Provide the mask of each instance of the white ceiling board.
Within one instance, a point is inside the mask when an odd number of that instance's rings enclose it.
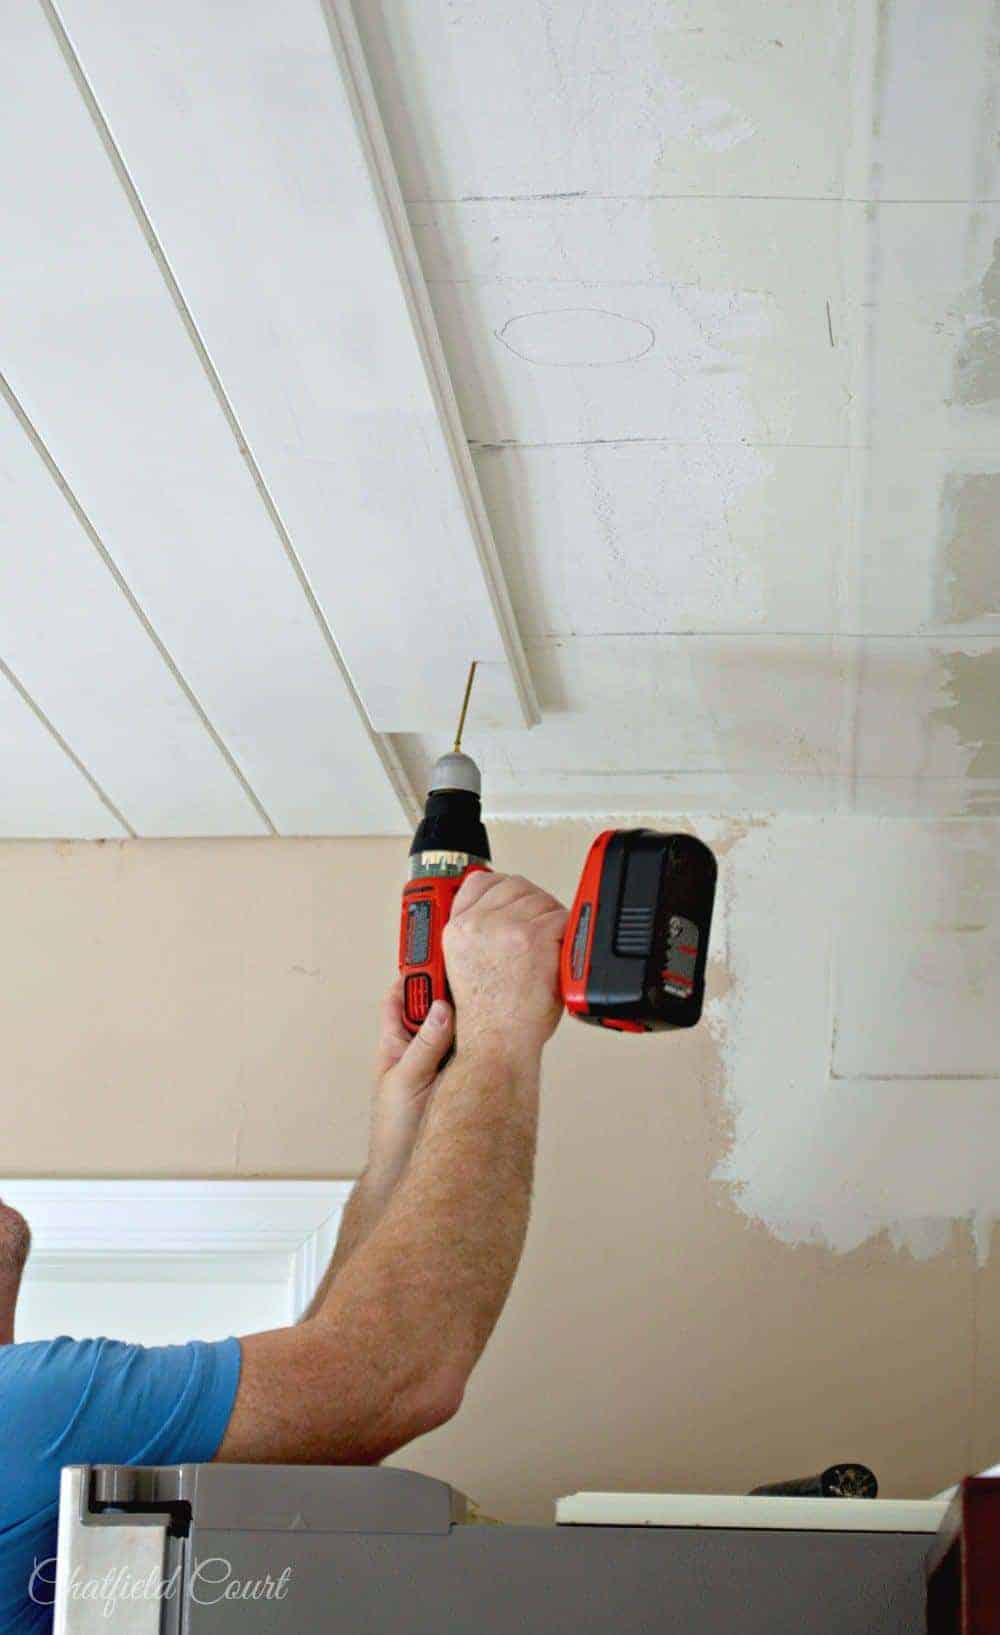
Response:
[[[843,243],[845,210],[860,216],[864,207],[828,202],[694,199],[607,201],[585,198],[413,207],[415,230],[443,338],[454,361],[455,380],[466,428],[473,442],[539,442],[615,438],[827,444],[846,442],[850,355],[844,312],[845,256],[855,256],[854,233]]]
[[[374,727],[382,731],[445,726],[455,712],[471,657],[512,665],[507,716],[512,725],[535,717],[530,685],[403,210],[385,164],[386,197],[380,200],[357,124],[378,120],[345,0],[331,0],[329,30],[319,0],[288,0],[287,4],[135,6],[128,0],[59,0],[59,13],[131,173]],[[342,78],[330,33],[344,44]]]
[[[838,628],[844,560],[850,541],[850,455],[843,449],[758,448],[745,446],[625,442],[556,447],[476,450],[477,468],[503,554],[521,625],[529,638],[551,634],[614,634],[726,629],[822,633]]]
[[[761,7],[728,0],[619,0],[612,6],[581,5],[578,0],[509,0],[500,7],[468,0],[357,0],[358,18],[408,199],[583,193],[600,195],[699,194],[783,194],[824,197],[841,193],[848,131],[853,7],[843,0],[774,0]]]
[[[366,724],[297,580],[69,70],[40,7],[5,7],[0,15],[4,60],[17,64],[0,107],[0,179],[8,234],[2,272],[6,356],[12,386],[87,515],[276,828],[285,833],[399,832],[407,822]]]
[[[0,521],[4,542],[0,557],[0,652],[47,718],[51,720],[139,835],[266,834],[266,826],[68,504],[6,399],[0,396]],[[57,833],[73,833],[72,813],[52,812],[51,823]],[[12,815],[0,805],[0,824],[10,825]]]
[[[69,838],[96,839],[127,837],[129,830],[67,752],[64,745],[16,687],[0,665],[0,833],[5,838],[34,839]]]

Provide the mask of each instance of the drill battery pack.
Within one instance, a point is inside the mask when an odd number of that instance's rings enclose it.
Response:
[[[568,1012],[583,1021],[624,1032],[649,1032],[691,1027],[698,1022],[703,1007],[706,964],[717,872],[712,850],[693,836],[637,829],[604,831],[591,846],[569,918],[561,955],[561,990]]]

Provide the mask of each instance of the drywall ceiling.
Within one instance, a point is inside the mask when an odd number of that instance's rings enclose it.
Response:
[[[492,804],[508,813],[695,808],[949,814],[1000,812],[1000,14],[992,0],[936,5],[913,0],[624,0],[612,6],[574,0],[359,0],[359,22],[545,719],[532,733],[477,731]],[[434,735],[401,744],[416,780],[441,741]]]
[[[13,0],[0,8],[5,60],[17,63],[0,111],[0,192],[8,224],[0,452],[6,542],[0,565],[0,821],[6,834],[352,833],[403,830],[454,712],[467,659],[483,660],[467,741],[484,763],[489,808],[516,815],[673,809],[1000,813],[1000,240],[998,20],[992,0],[937,7],[901,0],[624,0],[610,8],[593,0],[354,0],[304,0],[136,8],[121,0]]]

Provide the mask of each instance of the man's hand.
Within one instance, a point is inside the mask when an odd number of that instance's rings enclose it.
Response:
[[[390,989],[382,1007],[379,1039],[376,1056],[369,1167],[393,1185],[407,1164],[442,1062],[453,1041],[454,1019],[451,1007],[437,1000],[416,1037],[409,1034],[403,1024],[403,978],[399,977]]]
[[[568,914],[558,900],[521,877],[479,871],[467,876],[455,898],[444,938],[446,965],[457,1016],[459,1051],[481,1046],[493,1052],[528,1060],[539,1054],[561,1019],[562,1005],[558,990],[559,955]]]
[[[311,1319],[324,1304],[334,1277],[377,1226],[410,1160],[441,1064],[453,1040],[454,1020],[450,1005],[437,1000],[416,1037],[411,1037],[402,1023],[403,978],[398,978],[383,1001],[376,1058],[368,1162],[346,1205],[332,1260],[303,1318]]]

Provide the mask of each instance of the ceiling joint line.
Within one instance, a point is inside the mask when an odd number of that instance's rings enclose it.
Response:
[[[392,744],[373,727],[344,660],[331,627],[315,593],[234,406],[124,158],[54,0],[38,0],[142,234],[148,246],[205,375],[226,420],[251,479],[366,734],[408,819],[419,816],[420,806],[408,776]],[[278,831],[241,773],[237,774],[272,834]],[[227,758],[236,771],[236,763],[227,750]],[[212,728],[217,744],[223,742]]]
[[[138,838],[137,832],[111,797],[15,673],[4,660],[0,657],[0,672],[59,748],[80,774],[105,808],[130,838]]]
[[[611,642],[622,639],[711,641],[717,639],[750,640],[805,640],[826,643],[833,647],[840,642],[900,641],[920,643],[930,648],[945,647],[949,650],[970,643],[987,643],[996,646],[997,633],[993,631],[970,631],[933,628],[915,631],[845,631],[765,629],[749,628],[713,628],[620,630],[572,632],[549,631],[528,639],[531,645],[592,641]]]
[[[0,371],[0,391],[71,512],[176,683],[260,818],[272,835],[277,835],[277,828],[235,757],[145,611],[47,445],[4,374]]]
[[[649,192],[637,194],[605,194],[587,191],[560,193],[474,195],[409,198],[406,203],[413,208],[473,204],[520,204],[580,201],[594,203],[719,202],[817,204],[837,207],[845,205],[955,206],[959,207],[996,205],[1000,199],[990,196],[950,197],[929,197],[909,196],[887,197],[840,194],[814,195],[802,194],[662,192]]]

